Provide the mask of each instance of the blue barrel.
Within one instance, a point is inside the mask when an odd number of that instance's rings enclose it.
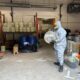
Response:
[[[25,46],[29,44],[29,39],[27,35],[27,37],[25,36],[21,36],[19,39],[19,43],[20,47],[24,48]]]
[[[38,41],[36,36],[30,35],[29,38],[29,44],[32,45],[37,45]]]
[[[32,35],[28,35],[30,36],[21,36],[19,39],[19,43],[21,51],[22,50],[28,50],[33,51],[37,51],[37,47],[38,41],[37,37]]]

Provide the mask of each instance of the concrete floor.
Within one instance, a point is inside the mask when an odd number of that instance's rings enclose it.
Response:
[[[21,53],[18,55],[13,56],[11,53],[7,53],[3,58],[3,59],[0,60],[0,80],[77,80],[76,77],[77,77],[77,73],[80,71],[80,67],[79,67],[76,69],[74,70],[73,68],[72,70],[66,66],[64,66],[64,72],[60,73],[58,71],[58,67],[53,64],[53,63],[55,60],[53,51],[51,47],[47,48],[47,47],[45,48],[43,47],[39,49],[38,52],[34,53]],[[65,76],[67,75],[67,71],[70,70],[71,72],[71,76],[74,78],[72,79],[66,79]]]

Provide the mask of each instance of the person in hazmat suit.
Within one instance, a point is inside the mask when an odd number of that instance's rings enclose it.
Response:
[[[66,34],[67,34],[65,30],[62,26],[60,20],[58,20],[57,22],[56,20],[54,27],[53,25],[51,30],[55,32],[56,34],[56,40],[51,42],[52,43],[54,43],[54,46],[53,44],[55,52],[57,61],[55,62],[54,63],[54,64],[59,66],[59,70],[58,68],[59,72],[63,72],[64,58],[64,54],[67,44],[66,38]]]

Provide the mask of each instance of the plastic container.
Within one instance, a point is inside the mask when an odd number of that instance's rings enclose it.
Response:
[[[80,36],[78,35],[79,36],[75,36],[75,40],[76,42],[80,42]]]
[[[31,27],[31,32],[34,32],[35,31],[35,27]]]
[[[5,52],[6,50],[5,46],[1,46],[1,52]]]
[[[15,22],[15,30],[17,33],[19,26],[18,22]]]
[[[24,36],[24,35],[19,38],[19,43],[20,49],[24,50],[25,48],[27,51],[28,47],[27,47],[29,44],[29,36]]]
[[[30,27],[27,27],[27,32],[30,32],[31,31]]]
[[[32,45],[37,45],[38,41],[36,36],[30,35],[29,38],[29,44]]]
[[[64,61],[66,65],[73,69],[78,67],[78,61],[77,60],[73,62],[67,59],[64,60],[66,61]]]

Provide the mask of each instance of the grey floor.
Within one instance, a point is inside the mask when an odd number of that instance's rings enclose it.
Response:
[[[73,69],[68,68],[65,64],[64,68],[64,72],[60,73],[58,71],[58,67],[53,64],[53,63],[55,60],[54,53],[51,47],[41,47],[43,48],[39,48],[38,52],[34,53],[21,53],[18,55],[13,56],[12,53],[6,53],[4,57],[2,58],[4,59],[0,59],[0,80],[77,80],[77,78],[76,78],[79,71],[80,71],[80,67],[76,68],[75,70]],[[69,76],[70,74],[71,78],[67,79],[66,76]],[[70,71],[71,73],[68,72]]]

